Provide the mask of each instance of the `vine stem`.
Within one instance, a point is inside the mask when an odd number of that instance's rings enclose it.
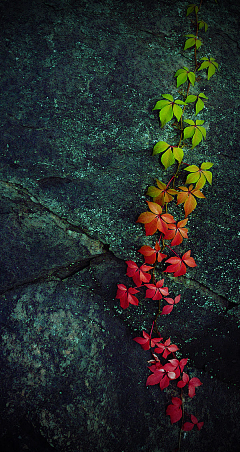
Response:
[[[182,414],[181,425],[179,433],[178,450],[178,452],[180,452],[181,445],[182,431],[184,419],[184,406],[183,391],[181,387],[181,391],[180,398],[182,402]]]
[[[175,255],[181,259],[181,258],[170,246],[166,244],[165,246],[169,248]]]

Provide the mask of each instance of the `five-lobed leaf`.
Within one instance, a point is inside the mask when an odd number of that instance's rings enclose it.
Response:
[[[195,124],[194,121],[190,119],[184,119],[184,120],[189,126],[185,128],[184,129],[184,139],[191,138],[192,138],[192,149],[198,145],[204,137],[205,139],[206,137],[206,130],[202,125],[204,122],[204,120],[196,120]]]
[[[198,22],[199,30],[203,28],[204,28],[205,32],[207,31],[208,27],[208,25],[205,21],[201,20],[199,21]]]
[[[192,34],[189,34],[185,36],[189,37],[188,38],[185,43],[184,50],[186,50],[191,47],[196,46],[196,49],[200,49],[199,48],[202,44],[201,40],[196,36]]]
[[[192,184],[188,187],[182,186],[178,187],[181,191],[178,193],[177,198],[177,205],[184,203],[185,218],[196,208],[197,204],[195,197],[201,198],[205,198],[204,194],[200,191],[200,189],[197,184],[194,188]]]
[[[194,4],[190,4],[187,9],[187,11],[186,16],[187,16],[193,12],[194,10],[196,14],[197,14],[199,10],[198,6]]]
[[[188,238],[187,231],[188,233],[188,229],[184,227],[186,224],[188,220],[186,217],[185,219],[180,221],[176,224],[169,224],[168,226],[168,230],[164,236],[164,240],[172,240],[171,245],[171,246],[175,246],[181,244],[183,240],[183,238]]]
[[[165,257],[166,259],[167,255],[162,253],[161,252],[161,248],[157,241],[154,250],[152,247],[145,245],[141,247],[138,251],[139,252],[144,255],[145,261],[145,263],[152,264],[154,264],[156,261],[161,262]]]
[[[182,257],[176,256],[172,257],[166,260],[167,261],[165,262],[170,264],[164,272],[173,272],[173,276],[176,277],[184,275],[186,272],[186,265],[191,267],[195,267],[196,265],[195,260],[190,256],[191,252],[189,249]]]
[[[131,261],[126,261],[128,267],[127,270],[127,276],[132,277],[133,280],[137,287],[140,287],[143,283],[147,283],[151,280],[151,275],[147,272],[153,268],[154,267],[143,264],[139,268],[135,262],[130,260]]]
[[[177,77],[177,88],[188,80],[194,86],[196,76],[195,76],[194,72],[190,71],[189,70],[187,67],[182,68],[184,69],[180,69],[175,73],[175,77]]]
[[[174,189],[168,188],[166,184],[157,179],[156,181],[158,186],[158,188],[153,186],[150,186],[147,191],[147,195],[152,197],[154,202],[158,203],[162,206],[164,206],[164,204],[168,203],[173,200],[173,196],[171,195],[176,195],[178,192]]]
[[[211,58],[203,57],[200,59],[205,61],[203,62],[198,70],[200,70],[207,69],[208,75],[208,81],[215,72],[217,68],[219,71],[219,66],[217,62],[216,62],[214,58],[210,57]]]
[[[155,155],[163,152],[163,154],[161,158],[161,161],[165,168],[166,169],[170,166],[175,163],[176,159],[180,164],[182,160],[184,153],[183,154],[183,149],[177,146],[173,146],[163,141],[158,141],[160,142],[157,142],[153,149],[153,155]]]
[[[135,296],[135,294],[139,292],[139,291],[134,288],[129,288],[127,289],[125,285],[121,284],[118,284],[118,286],[117,293],[115,298],[120,299],[120,306],[124,309],[128,308],[129,304],[138,305],[139,301]]]
[[[158,230],[164,233],[165,234],[168,228],[167,224],[170,223],[174,223],[175,221],[172,215],[168,214],[164,214],[162,213],[162,209],[160,205],[156,203],[147,201],[149,208],[152,212],[145,212],[141,214],[138,218],[136,222],[142,223],[145,225],[145,229],[146,233],[147,236],[152,235]]]
[[[202,99],[208,99],[206,95],[203,93],[201,93],[197,95],[188,95],[186,99],[186,103],[189,104],[189,103],[196,102],[196,107],[195,105],[196,111],[196,116],[204,107],[204,103]]]
[[[212,183],[212,173],[208,170],[214,165],[210,162],[205,162],[203,163],[202,163],[200,168],[199,168],[195,165],[191,165],[184,169],[185,170],[190,172],[191,174],[188,175],[186,180],[186,184],[197,183],[198,183],[198,187],[199,189],[203,187],[207,180],[211,185]]]
[[[180,121],[183,111],[180,105],[185,105],[184,101],[178,99],[174,100],[172,95],[168,94],[164,94],[161,96],[165,99],[157,102],[154,107],[153,110],[160,110],[159,115],[161,126],[162,128],[168,122],[175,116],[176,117],[178,121]]]

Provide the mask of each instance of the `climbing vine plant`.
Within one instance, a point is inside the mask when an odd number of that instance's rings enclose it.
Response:
[[[170,179],[166,182],[156,179],[156,186],[150,186],[147,190],[147,196],[152,199],[147,201],[148,210],[139,215],[137,222],[144,225],[146,236],[153,236],[153,246],[144,245],[138,250],[144,259],[144,263],[139,267],[133,260],[126,261],[127,267],[127,276],[133,279],[134,286],[128,288],[123,284],[118,284],[116,298],[120,300],[120,306],[124,309],[128,308],[130,303],[137,306],[139,302],[137,295],[143,287],[146,291],[145,298],[155,299],[158,304],[157,313],[148,333],[143,330],[142,337],[133,338],[144,350],[150,350],[152,359],[148,361],[150,373],[146,382],[147,386],[159,384],[161,391],[168,387],[174,380],[179,391],[179,396],[174,396],[167,407],[166,412],[172,424],[179,423],[179,440],[177,450],[180,451],[182,431],[186,432],[196,428],[200,430],[205,422],[197,419],[194,414],[187,414],[184,405],[186,397],[194,398],[196,389],[202,385],[201,381],[196,377],[189,375],[186,370],[188,358],[177,359],[176,353],[179,349],[177,345],[172,343],[170,337],[164,339],[158,329],[158,323],[159,317],[170,314],[175,307],[180,302],[181,294],[173,298],[169,297],[169,288],[164,286],[164,279],[157,280],[156,271],[170,273],[176,278],[185,274],[189,267],[197,267],[190,249],[180,256],[177,246],[188,239],[188,218],[197,206],[197,201],[205,198],[203,190],[206,183],[212,184],[212,163],[207,161],[199,164],[189,164],[184,161],[184,149],[193,149],[204,141],[207,135],[203,120],[199,118],[205,104],[208,99],[204,93],[197,93],[196,86],[201,74],[205,70],[208,81],[219,69],[218,64],[212,56],[203,57],[198,60],[198,52],[203,43],[203,39],[199,35],[200,30],[205,33],[208,28],[207,23],[200,18],[201,0],[199,5],[192,4],[188,6],[186,15],[190,17],[195,33],[187,34],[183,51],[193,53],[193,68],[184,67],[177,70],[175,74],[177,92],[175,97],[172,93],[162,94],[161,99],[157,101],[153,109],[158,112],[160,123],[162,129],[169,121],[178,133],[177,142],[170,144],[164,141],[157,142],[153,149],[153,156],[161,154],[161,162],[165,169],[173,166],[174,170]],[[182,218],[177,219],[170,212],[172,204],[182,207]],[[178,185],[178,179],[186,181],[183,185]]]

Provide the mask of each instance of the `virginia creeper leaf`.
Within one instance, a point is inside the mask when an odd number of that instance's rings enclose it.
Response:
[[[163,156],[161,157],[161,161],[165,168],[166,169],[175,162],[175,158],[179,163],[182,161],[183,157],[184,154],[182,149],[177,146],[172,146],[165,142],[161,141],[160,141],[154,146],[153,151],[153,155],[155,155],[159,153],[164,152]]]
[[[162,214],[162,209],[160,205],[156,203],[147,201],[149,207],[151,211],[152,212],[145,212],[141,214],[138,218],[136,222],[142,223],[145,224],[145,228],[146,234],[147,236],[152,235],[158,230],[164,233],[165,234],[168,228],[168,223],[174,223],[175,221],[171,214]]]
[[[190,172],[191,174],[188,175],[186,180],[186,184],[194,183],[198,183],[198,188],[202,188],[205,184],[206,180],[207,181],[211,184],[212,184],[212,173],[207,169],[210,169],[213,165],[212,163],[208,162],[204,162],[199,169],[196,165],[191,165],[184,169],[185,170]]]
[[[198,378],[194,377],[190,379],[189,378],[188,373],[187,375],[184,371],[183,373],[182,380],[180,380],[177,384],[177,386],[181,388],[188,384],[188,394],[190,398],[194,397],[195,393],[195,387],[202,385],[201,381]]]
[[[200,430],[204,424],[204,422],[198,422],[198,420],[194,415],[190,415],[191,419],[192,422],[185,422],[182,429],[184,431],[188,431],[192,430],[195,424],[197,426],[198,430]]]
[[[154,338],[152,339],[144,330],[143,332],[143,337],[144,338],[140,337],[133,338],[134,341],[140,344],[144,351],[145,350],[149,350],[151,348],[149,347],[154,347],[158,344],[157,343],[161,342],[162,338]]]
[[[193,12],[194,10],[195,12],[196,13],[197,13],[199,9],[197,5],[193,4],[190,4],[187,9],[187,13],[186,16],[187,16]]]
[[[153,351],[156,353],[163,353],[163,358],[167,358],[168,355],[175,352],[180,349],[174,344],[171,344],[170,339],[169,337],[163,344],[158,344],[157,348]]]
[[[175,299],[174,301],[172,298],[164,298],[169,304],[170,305],[165,305],[162,310],[161,315],[165,315],[171,313],[172,310],[174,305],[178,303],[180,300],[181,295],[178,295]],[[172,359],[171,361],[173,361]]]
[[[208,27],[207,23],[202,20],[198,21],[199,30],[203,28],[204,28],[205,32],[207,31]]]
[[[189,103],[196,102],[196,107],[195,105],[196,111],[196,116],[204,107],[204,103],[202,99],[202,98],[207,99],[209,99],[203,94],[205,93],[201,93],[197,95],[188,95],[186,99],[186,103],[188,104]]]
[[[184,186],[177,187],[182,191],[178,193],[177,198],[177,205],[184,203],[185,217],[185,218],[196,208],[197,202],[195,198],[195,196],[199,198],[205,198],[205,197],[198,187],[198,185],[194,189],[192,183],[188,188]]]
[[[175,246],[180,244],[183,240],[183,238],[188,238],[187,231],[188,233],[188,229],[183,227],[186,225],[186,224],[188,220],[186,217],[185,219],[178,222],[176,226],[176,224],[169,224],[168,226],[168,230],[165,235],[164,238],[164,240],[169,240],[173,239],[171,243],[171,246]]]
[[[138,305],[139,301],[134,295],[139,292],[139,291],[134,288],[131,288],[127,289],[125,285],[121,284],[118,284],[118,287],[116,297],[118,299],[120,299],[120,306],[124,309],[128,308],[129,304]]]
[[[168,289],[168,287],[163,287],[164,281],[164,279],[163,279],[154,284],[145,284],[146,288],[147,286],[146,294],[145,298],[151,298],[154,300],[158,300],[162,299],[162,296],[165,296],[169,294]]]
[[[195,124],[194,121],[190,119],[184,119],[184,120],[188,125],[189,123],[189,127],[184,128],[184,139],[191,138],[192,136],[192,149],[199,144],[202,139],[203,141],[203,138],[206,138],[206,129],[201,125],[205,122],[202,120],[196,120]]]
[[[166,100],[161,100],[156,103],[154,108],[152,109],[155,110],[160,110],[159,115],[161,126],[162,127],[168,122],[175,116],[179,122],[183,112],[181,107],[178,105],[185,105],[185,102],[181,100],[174,100],[172,95],[168,94],[165,94],[161,96]]]
[[[205,61],[203,62],[198,70],[200,70],[207,69],[208,75],[208,81],[215,72],[217,68],[219,71],[219,66],[217,62],[216,62],[214,58],[211,58],[203,57],[200,59]]]
[[[167,203],[173,200],[173,196],[171,195],[175,195],[178,193],[176,189],[167,188],[167,185],[157,179],[156,181],[158,186],[158,188],[153,186],[149,187],[147,191],[147,195],[151,196],[153,199],[153,201],[161,205],[162,206],[166,203]]]
[[[160,262],[165,258],[168,256],[160,252],[161,248],[158,243],[159,242],[156,242],[155,247],[155,249],[154,249],[149,246],[145,245],[141,247],[138,251],[139,252],[144,255],[145,261],[145,263],[152,264],[154,264],[156,261]]]
[[[154,267],[150,266],[144,264],[139,267],[137,265],[134,261],[126,261],[126,262],[128,266],[126,275],[132,278],[137,287],[140,287],[143,283],[147,283],[151,280],[151,275],[147,272],[153,268]]]
[[[180,398],[176,397],[172,397],[172,404],[169,405],[166,410],[166,414],[170,416],[170,419],[172,424],[179,421],[182,417],[182,401]]]
[[[184,50],[188,50],[186,49],[193,47],[191,46],[196,46],[196,49],[198,49],[202,44],[201,40],[196,36],[192,34],[187,34],[189,35],[185,35],[190,39],[187,39],[185,43]]]
[[[175,77],[177,77],[177,87],[178,87],[184,83],[188,80],[189,80],[194,87],[195,79],[196,78],[194,72],[188,71],[190,70],[186,67],[182,68],[184,69],[180,69],[175,73]]]
[[[190,255],[191,251],[189,249],[182,257],[176,256],[170,258],[166,260],[166,263],[170,263],[170,264],[164,272],[173,272],[173,276],[176,277],[184,275],[186,272],[186,265],[190,266],[191,267],[195,267],[196,265],[195,261],[194,260]]]

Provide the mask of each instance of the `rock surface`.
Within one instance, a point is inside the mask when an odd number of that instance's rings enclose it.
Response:
[[[148,353],[131,339],[145,330],[149,332],[157,308],[154,302],[142,299],[140,304],[123,311],[115,297],[117,283],[127,283],[125,259],[141,260],[135,251],[148,242],[143,229],[135,220],[145,209],[146,186],[153,185],[156,178],[166,181],[171,170],[164,170],[152,154],[153,145],[161,139],[168,142],[176,137],[170,125],[161,130],[152,108],[163,93],[176,94],[175,70],[191,64],[191,53],[182,51],[186,33],[192,32],[190,19],[185,16],[188,1],[144,1],[140,2],[59,0],[9,1],[0,2],[2,39],[0,188],[1,236],[0,316],[1,336],[1,410],[0,444],[4,452],[31,450],[38,452],[52,450],[63,452],[109,451],[124,452],[168,452],[177,447],[179,427],[172,425],[164,413],[172,395],[179,394],[170,386],[162,392],[157,386],[146,388]],[[239,308],[239,211],[238,191],[240,174],[239,155],[239,26],[240,6],[237,0],[219,0],[218,4],[209,1],[203,2],[201,16],[209,25],[199,54],[214,56],[221,70],[208,82],[203,74],[196,87],[209,98],[201,115],[207,129],[207,140],[193,150],[186,150],[186,157],[192,165],[207,161],[213,162],[213,186],[206,189],[206,200],[200,200],[189,222],[189,242],[179,248],[184,252],[190,249],[198,265],[178,280],[165,276],[171,295],[181,293],[181,303],[159,325],[163,336],[178,344],[182,357],[189,357],[189,373],[203,382],[195,397],[186,403],[186,409],[204,421],[204,429],[182,435],[182,450],[192,452],[238,450],[240,369],[238,359],[240,351]]]

